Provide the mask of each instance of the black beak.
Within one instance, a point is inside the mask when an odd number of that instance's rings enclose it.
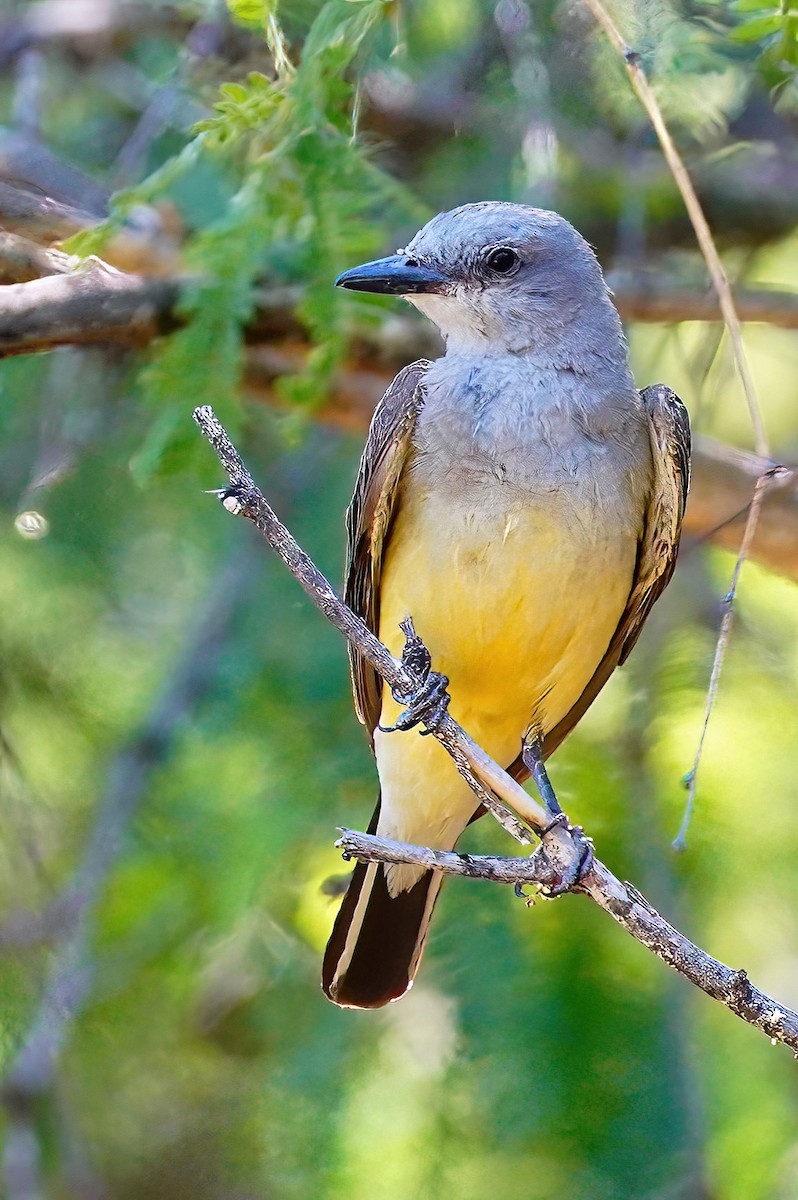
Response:
[[[441,292],[449,282],[446,276],[436,270],[422,266],[404,255],[394,255],[353,268],[338,276],[334,284],[350,290],[393,295],[400,295]]]

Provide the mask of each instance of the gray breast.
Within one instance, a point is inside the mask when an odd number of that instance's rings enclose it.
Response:
[[[551,504],[556,496],[568,508],[615,512],[624,526],[632,520],[636,526],[651,476],[651,455],[645,416],[636,391],[628,386],[615,393],[591,387],[591,380],[562,371],[531,369],[514,357],[508,363],[501,358],[458,363],[443,359],[432,365],[425,382],[427,399],[417,425],[412,471],[420,487],[451,491],[453,497],[513,508],[518,502]]]

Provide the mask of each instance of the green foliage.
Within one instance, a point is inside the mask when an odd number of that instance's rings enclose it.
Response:
[[[207,159],[222,162],[228,178],[235,180],[223,216],[193,235],[186,248],[186,263],[197,281],[181,305],[186,325],[163,345],[142,378],[142,401],[154,411],[154,421],[133,461],[135,475],[143,484],[154,469],[194,461],[190,448],[197,443],[184,423],[185,405],[197,397],[214,404],[234,431],[241,425],[242,328],[253,312],[258,284],[302,280],[303,290],[296,312],[307,328],[313,345],[302,373],[281,381],[280,391],[291,404],[310,408],[323,402],[345,347],[342,311],[330,286],[342,263],[367,255],[379,244],[385,211],[416,217],[425,210],[397,182],[375,167],[354,135],[353,112],[356,91],[347,73],[386,12],[386,0],[329,0],[309,26],[296,67],[292,63],[272,5],[231,5],[234,17],[261,24],[275,66],[272,75],[251,70],[244,81],[222,84],[213,116],[197,123],[192,142],[141,185],[115,196],[113,217],[103,227],[74,237],[68,247],[77,254],[99,253],[137,205],[173,196],[175,186]]]
[[[620,65],[577,9],[554,1],[430,0],[414,4],[231,1],[236,26],[217,55],[195,56],[181,19],[218,19],[212,2],[172,6],[141,0],[123,8],[150,23],[98,49],[45,44],[46,130],[56,150],[109,182],[142,114],[101,89],[137,81],[146,107],[166,79],[194,104],[192,120],[160,131],[113,201],[110,220],[69,245],[96,254],[137,226],[141,205],[175,206],[186,232],[184,327],[141,355],[78,349],[0,361],[0,1055],[5,1068],[31,1026],[61,935],[49,928],[43,943],[12,936],[68,887],[96,825],[99,802],[168,687],[209,599],[238,602],[194,660],[196,672],[161,760],[144,757],[136,809],[103,886],[88,942],[93,978],[84,1008],[67,1029],[54,1085],[34,1108],[47,1200],[230,1200],[231,1196],[276,1200],[553,1200],[792,1200],[798,1192],[798,1107],[791,1056],[685,985],[580,897],[526,907],[507,890],[462,880],[447,882],[421,976],[408,998],[378,1014],[339,1012],[321,998],[319,960],[336,905],[333,880],[347,870],[333,846],[337,825],[365,826],[375,801],[375,770],[351,710],[344,646],[240,523],[200,491],[220,484],[218,466],[189,419],[196,402],[214,402],[286,521],[332,580],[341,578],[344,513],[365,432],[345,433],[306,419],[340,367],[345,335],[398,304],[340,295],[330,285],[340,269],[397,244],[433,210],[488,196],[554,205],[576,221],[610,267],[630,257],[692,289],[707,285],[680,202]],[[695,939],[794,1005],[798,897],[795,714],[798,709],[798,622],[794,585],[746,566],[732,646],[709,736],[687,854],[671,852],[698,729],[729,557],[689,545],[634,654],[551,765],[567,811],[591,831],[604,858]],[[752,142],[762,163],[776,159],[773,128],[789,147],[789,7],[644,2],[619,5],[616,14],[659,90],[740,285],[793,286],[798,268],[796,197],[769,186],[739,200],[758,168],[713,191],[712,157],[734,170]],[[663,378],[685,395],[699,432],[748,446],[751,434],[716,330],[684,325],[629,328],[633,365],[640,384]],[[263,288],[295,288],[311,351],[303,373],[281,380],[283,411],[244,401],[242,332]],[[795,331],[751,326],[745,337],[779,461],[797,458]],[[512,850],[486,819],[469,828],[464,850]],[[404,348],[370,360],[361,385],[376,394]],[[17,513],[31,508],[46,516],[50,533],[36,541],[14,527]],[[13,84],[0,63],[0,100],[10,121]]]
[[[734,9],[743,19],[729,34],[733,41],[745,43],[757,42],[762,44],[763,53],[772,56],[774,66],[779,63],[798,67],[798,4],[793,0],[782,0],[778,5],[767,5],[758,0],[735,0]]]
[[[798,3],[794,0],[783,0],[775,5],[767,5],[758,0],[736,0],[734,10],[741,20],[730,32],[731,40],[745,47],[755,49],[757,67],[766,84],[772,91],[775,108],[786,115],[798,115]]]

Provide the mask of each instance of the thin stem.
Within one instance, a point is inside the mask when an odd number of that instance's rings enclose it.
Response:
[[[355,858],[365,862],[375,861],[398,864],[411,864],[439,870],[445,874],[516,885],[533,884],[544,887],[556,881],[550,865],[544,856],[518,857],[461,854],[454,851],[444,851],[383,838],[340,827],[341,836],[336,843],[336,847],[342,849],[344,859]]]
[[[623,884],[595,856],[576,886],[623,927],[635,939],[701,989],[776,1042],[782,1042],[798,1052],[798,1016],[750,984],[745,971],[731,969],[710,956],[664,920],[632,885]],[[205,437],[211,442],[230,480],[230,488],[218,493],[228,511],[245,516],[253,522],[321,611],[374,666],[388,683],[407,693],[415,682],[363,623],[340,599],[313,563],[273,513],[210,407],[201,407],[193,414]],[[345,830],[340,843],[347,856],[370,861],[411,862],[453,873],[508,882],[535,882],[544,886],[563,878],[565,871],[582,858],[583,846],[566,826],[557,825],[550,829],[533,857],[525,860],[463,855],[395,843]],[[433,731],[455,760],[461,753],[474,774],[513,807],[520,792],[519,813],[542,832],[549,817],[545,810],[530,797],[447,715]]]
[[[595,860],[579,884],[579,892],[587,895],[637,940],[674,970],[750,1024],[759,1029],[775,1043],[782,1042],[798,1053],[798,1014],[780,1005],[750,982],[745,970],[734,970],[708,954],[665,920],[631,884],[618,881],[601,862]],[[347,858],[356,858],[364,862],[413,863],[449,874],[515,885],[536,884],[545,886],[550,877],[544,854],[540,850],[529,859],[459,854],[412,845],[344,829],[338,843]]]
[[[717,697],[719,682],[732,631],[736,594],[742,567],[748,556],[756,530],[764,498],[768,487],[781,472],[781,468],[774,468],[761,475],[755,486],[738,555],[733,571],[729,589],[723,599],[724,610],[716,644],[709,684],[706,697],[704,718],[698,744],[692,765],[684,780],[688,794],[682,821],[678,832],[672,844],[674,849],[680,852],[686,849],[686,837],[694,810],[698,773],[710,720]]]
[[[736,366],[742,384],[752,426],[757,454],[764,459],[770,459],[769,445],[755,388],[743,342],[741,325],[730,285],[707,220],[688,172],[672,138],[655,95],[641,64],[639,54],[627,45],[601,0],[583,0],[622,57],[633,88],[650,119],[675,182],[680,191],[714,287],[723,319],[731,341]],[[694,808],[697,776],[709,723],[717,696],[719,681],[732,629],[734,600],[742,567],[747,557],[757,528],[764,492],[774,474],[769,470],[757,480],[729,589],[724,599],[725,610],[716,646],[706,700],[703,725],[692,767],[685,778],[688,794],[682,824],[672,846],[677,850],[685,850],[687,832]]]
[[[728,330],[752,425],[757,453],[764,458],[769,458],[769,446],[763,420],[742,339],[741,327],[730,284],[715,244],[710,228],[687,170],[668,129],[658,102],[640,62],[639,54],[627,45],[601,0],[583,0],[623,59],[633,88],[646,111],[659,140],[664,155],[684,202],[716,292],[721,313]]]

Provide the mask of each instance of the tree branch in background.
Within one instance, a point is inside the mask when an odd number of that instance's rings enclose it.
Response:
[[[756,451],[761,459],[769,459],[769,444],[755,387],[742,338],[742,328],[729,281],[709,225],[689,174],[673,140],[654,92],[642,67],[640,54],[627,45],[601,0],[583,0],[623,60],[633,88],[652,124],[669,168],[682,197],[710,276],[730,339],[752,426]],[[753,544],[766,490],[776,473],[769,469],[758,478],[748,509],[743,533],[729,588],[724,598],[724,612],[717,639],[708,688],[704,718],[693,763],[687,775],[688,795],[683,820],[674,843],[676,849],[683,850],[695,800],[697,775],[700,766],[706,734],[718,692],[720,677],[731,636],[734,618],[734,603],[742,569]]]
[[[8,1119],[3,1168],[8,1200],[28,1200],[42,1196],[40,1147],[36,1131],[36,1104],[52,1087],[61,1051],[71,1024],[89,995],[93,977],[90,950],[97,905],[121,851],[125,837],[155,771],[169,754],[184,720],[210,688],[226,644],[231,621],[251,576],[247,562],[237,554],[222,574],[202,620],[188,642],[172,676],[131,742],[112,761],[87,848],[72,884],[58,903],[60,939],[47,983],[27,1035],[7,1071],[0,1094]]]
[[[641,64],[640,54],[626,44],[601,0],[583,0],[623,60],[633,88],[649,118],[659,141],[663,154],[683,200],[709,273],[732,345],[735,361],[742,385],[754,433],[756,452],[763,458],[769,458],[768,441],[754,384],[742,339],[741,323],[736,309],[731,287],[706,218],[689,174],[672,138],[655,95]]]
[[[431,730],[454,758],[468,761],[475,782],[481,781],[542,835],[542,844],[530,859],[507,860],[499,867],[496,857],[448,854],[345,831],[340,843],[346,855],[368,861],[409,862],[459,874],[505,881],[534,882],[546,888],[579,858],[580,848],[569,827],[550,826],[550,815],[483,751],[448,714]],[[717,961],[668,924],[633,886],[620,881],[595,857],[577,885],[632,936],[687,979],[776,1042],[782,1042],[798,1053],[798,1014],[779,1005],[749,982],[745,971],[734,970]],[[212,410],[206,406],[194,410],[195,420],[217,454],[231,486],[219,493],[227,510],[247,517],[265,538],[322,613],[357,648],[391,686],[410,693],[418,683],[343,602],[271,509]]]
[[[57,249],[46,249],[35,242],[19,235],[2,232],[0,236],[0,285],[23,283],[60,274],[66,274],[80,267],[80,260]]]
[[[687,289],[684,284],[653,271],[608,273],[607,281],[613,291],[615,302],[625,322],[658,323],[670,324],[688,321],[719,322],[723,317],[717,296],[711,290]],[[798,293],[774,289],[735,287],[733,293],[734,305],[741,321],[745,323],[762,323],[785,329],[798,329]]]
[[[700,436],[694,447],[691,491],[683,524],[683,537],[698,540],[709,540],[734,553],[738,551],[743,527],[757,482],[770,469],[770,464],[754,455]],[[782,467],[771,480],[762,500],[762,508],[749,557],[775,572],[798,582],[798,476],[795,470]]]
[[[46,277],[0,289],[0,356],[34,352],[62,345],[112,344],[132,347],[143,346],[180,325],[178,305],[190,281],[126,274],[93,259],[72,270],[73,259],[11,235],[0,238],[0,279],[37,272]],[[397,368],[411,359],[435,353],[436,341],[429,327],[409,317],[390,316],[378,327],[353,334],[350,362],[342,372],[329,402],[318,411],[321,419],[341,427],[366,429],[376,402]],[[756,480],[773,464],[706,439],[699,439],[694,456],[693,487],[685,518],[684,534],[695,539],[708,538],[736,553]],[[295,294],[278,291],[263,295],[247,330],[246,387],[259,396],[276,403],[273,384],[280,376],[301,370],[308,347],[305,334],[293,311]],[[750,556],[776,572],[798,580],[798,490],[794,473],[785,474],[768,489]],[[785,327],[798,327],[798,296],[787,293],[740,293],[750,312]],[[663,319],[669,290],[660,282],[658,289],[636,283],[629,292],[619,291],[615,297],[630,319]],[[679,292],[668,315],[673,319],[720,319],[713,296]]]
[[[177,310],[192,281],[187,276],[169,275],[160,270],[154,279],[145,270],[155,257],[163,269],[165,257],[144,251],[140,244],[147,239],[132,230],[126,238],[120,236],[105,255],[106,262],[94,258],[67,271],[65,264],[57,270],[75,282],[27,288],[25,292],[0,294],[0,326],[3,332],[0,357],[47,350],[60,345],[92,342],[139,346],[182,325],[184,319]],[[717,300],[710,292],[690,291],[662,274],[609,275],[617,307],[625,321],[642,323],[711,322],[723,319]],[[268,342],[275,330],[292,335],[301,346],[307,335],[292,310],[299,293],[283,289],[261,290],[255,311],[244,332],[250,346]],[[798,293],[765,289],[740,289],[735,296],[742,320],[798,330]],[[391,328],[404,331],[401,342],[410,357],[427,353],[433,337],[413,318],[394,317],[390,321]],[[41,262],[40,276],[54,274],[49,250],[37,260],[30,254],[28,280],[36,284],[35,263]],[[71,313],[77,293],[89,327],[82,334]],[[11,224],[17,234],[35,243],[52,241],[36,237],[22,225]],[[10,282],[7,262],[15,257],[9,248],[0,249],[0,266]],[[144,273],[136,274],[121,269],[133,259]],[[41,303],[45,313],[36,320],[32,319]],[[2,187],[0,183],[0,220],[3,214]],[[381,339],[365,336],[366,344]]]
[[[0,218],[5,229],[19,234],[39,243],[48,243],[69,237],[78,232],[97,225],[99,219],[94,215],[45,196],[0,181]]]
[[[176,325],[172,315],[182,289],[178,281],[152,279],[126,274],[92,257],[74,271],[4,287],[0,293],[0,356],[29,353],[64,345],[84,345],[111,342],[131,346],[147,344]]]

